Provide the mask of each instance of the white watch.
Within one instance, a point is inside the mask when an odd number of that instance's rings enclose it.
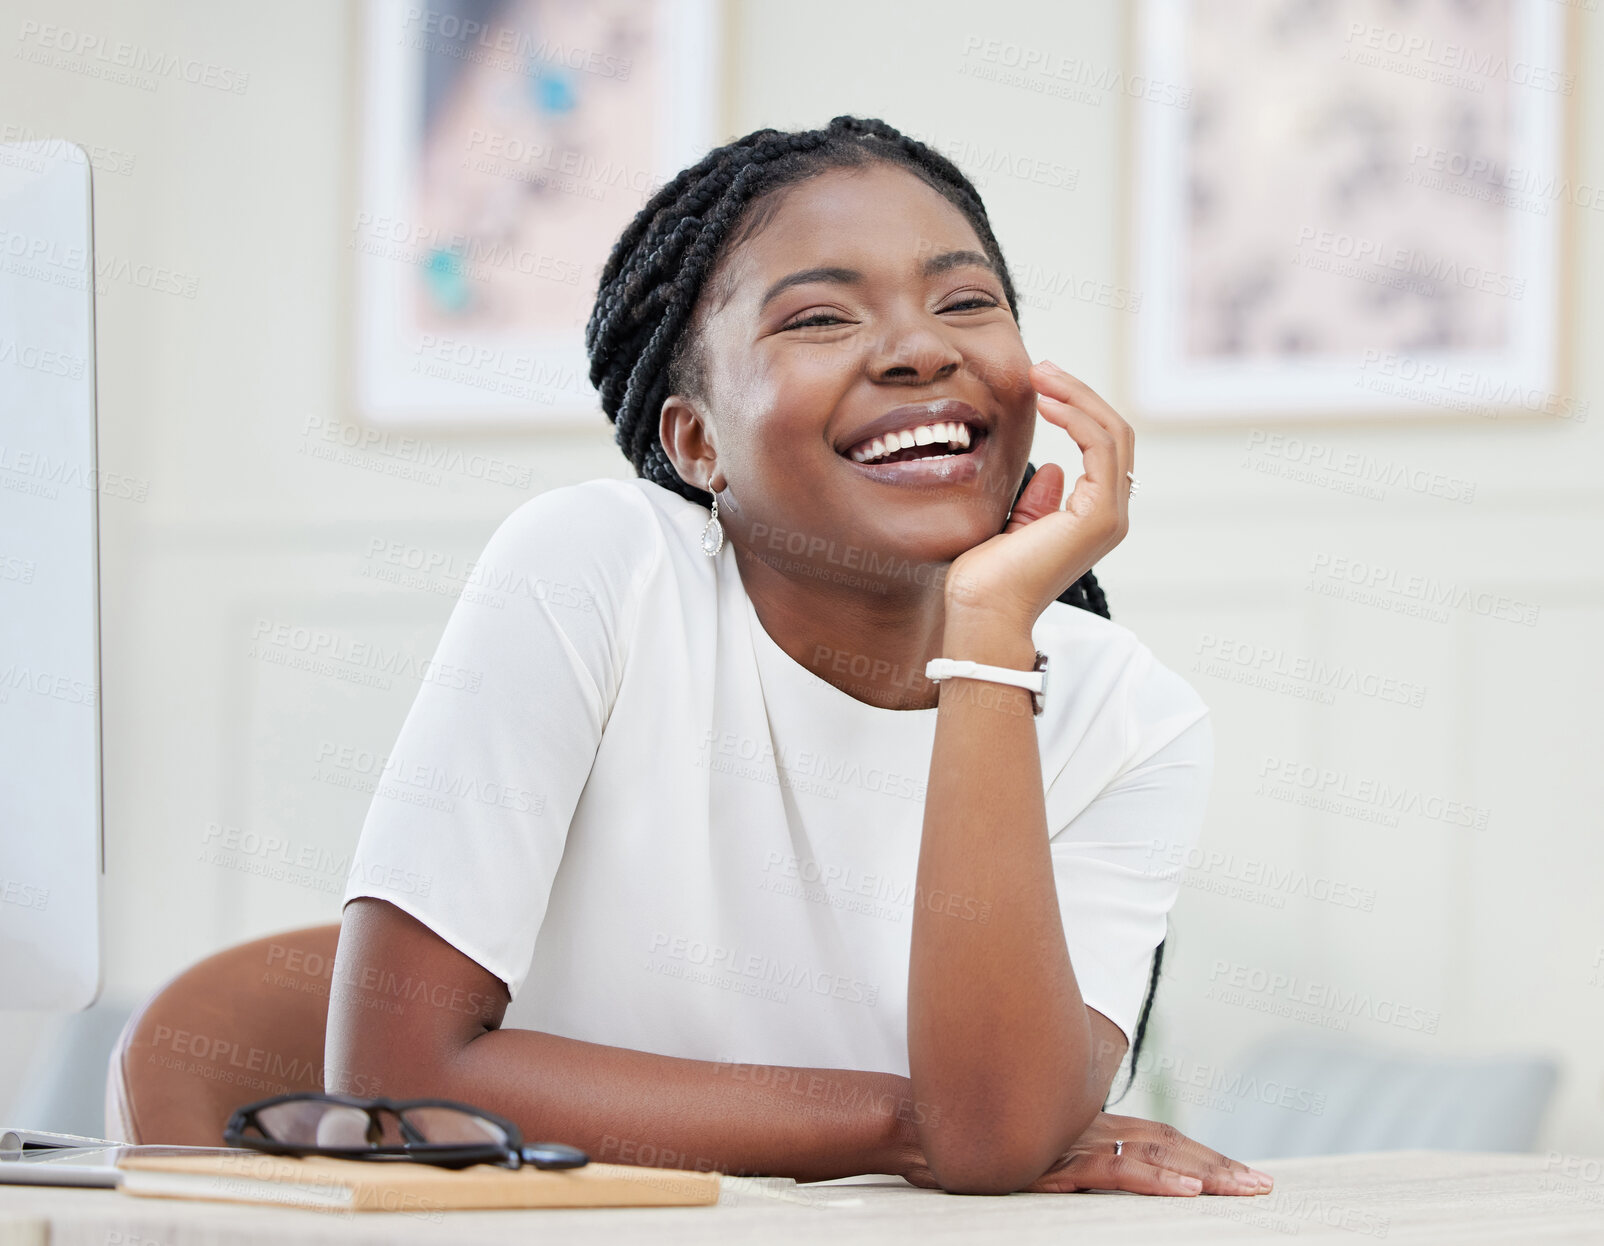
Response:
[[[1037,649],[1033,668],[1027,671],[984,664],[968,660],[941,658],[929,660],[925,672],[926,678],[933,682],[955,677],[968,677],[1025,688],[1032,693],[1033,714],[1039,715],[1043,712],[1047,682],[1048,655]]]

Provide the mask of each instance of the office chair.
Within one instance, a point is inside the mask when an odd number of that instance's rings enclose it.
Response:
[[[106,1090],[105,1137],[130,1143],[220,1146],[225,1123],[237,1106],[276,1094],[323,1089],[324,1038],[333,963],[340,927],[332,923],[267,937],[217,953],[175,976],[129,1018],[110,1056]]]

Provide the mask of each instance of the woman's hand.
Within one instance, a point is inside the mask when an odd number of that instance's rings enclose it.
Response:
[[[1028,630],[1045,608],[1125,537],[1128,527],[1128,506],[1134,451],[1134,430],[1094,390],[1046,360],[1031,367],[1032,383],[1039,395],[1038,410],[1048,421],[1064,429],[1081,449],[1084,471],[1060,511],[1065,479],[1063,467],[1049,462],[1036,471],[1019,499],[1003,532],[967,551],[952,563],[945,584],[949,605],[998,613]]]
[[[1033,1192],[1073,1192],[1085,1190],[1117,1190],[1143,1194],[1188,1196],[1200,1193],[1234,1195],[1269,1193],[1274,1181],[1267,1175],[1209,1149],[1170,1126],[1132,1117],[1099,1113],[1058,1164],[1028,1188]],[[1123,1141],[1120,1155],[1115,1154],[1115,1140]]]
[[[1099,1113],[1056,1165],[1022,1192],[1057,1193],[1104,1190],[1168,1196],[1192,1196],[1200,1193],[1240,1196],[1270,1192],[1274,1179],[1206,1147],[1169,1126],[1137,1118]],[[940,1188],[914,1147],[901,1168],[901,1175],[914,1186]],[[1124,1143],[1119,1155],[1114,1154],[1116,1139]]]

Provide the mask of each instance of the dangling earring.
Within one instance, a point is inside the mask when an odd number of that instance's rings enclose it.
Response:
[[[704,529],[701,540],[702,551],[709,557],[715,557],[720,553],[724,542],[724,532],[718,518],[718,493],[712,489],[710,476],[708,490],[712,495],[712,504],[710,517]]]

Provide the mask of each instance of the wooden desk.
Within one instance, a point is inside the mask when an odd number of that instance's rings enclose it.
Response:
[[[1549,1160],[1547,1156],[1416,1151],[1260,1162],[1278,1181],[1271,1196],[1168,1198],[1097,1194],[960,1197],[881,1181],[870,1184],[829,1183],[767,1191],[754,1182],[729,1182],[719,1206],[699,1208],[533,1211],[345,1215],[303,1210],[136,1198],[111,1191],[0,1185],[0,1246],[187,1246],[451,1243],[490,1246],[500,1243],[774,1243],[827,1242],[834,1246],[907,1241],[926,1246],[970,1242],[1136,1244],[1274,1242],[1288,1239],[1363,1243],[1366,1239],[1447,1246],[1458,1243],[1604,1244],[1604,1162]]]

